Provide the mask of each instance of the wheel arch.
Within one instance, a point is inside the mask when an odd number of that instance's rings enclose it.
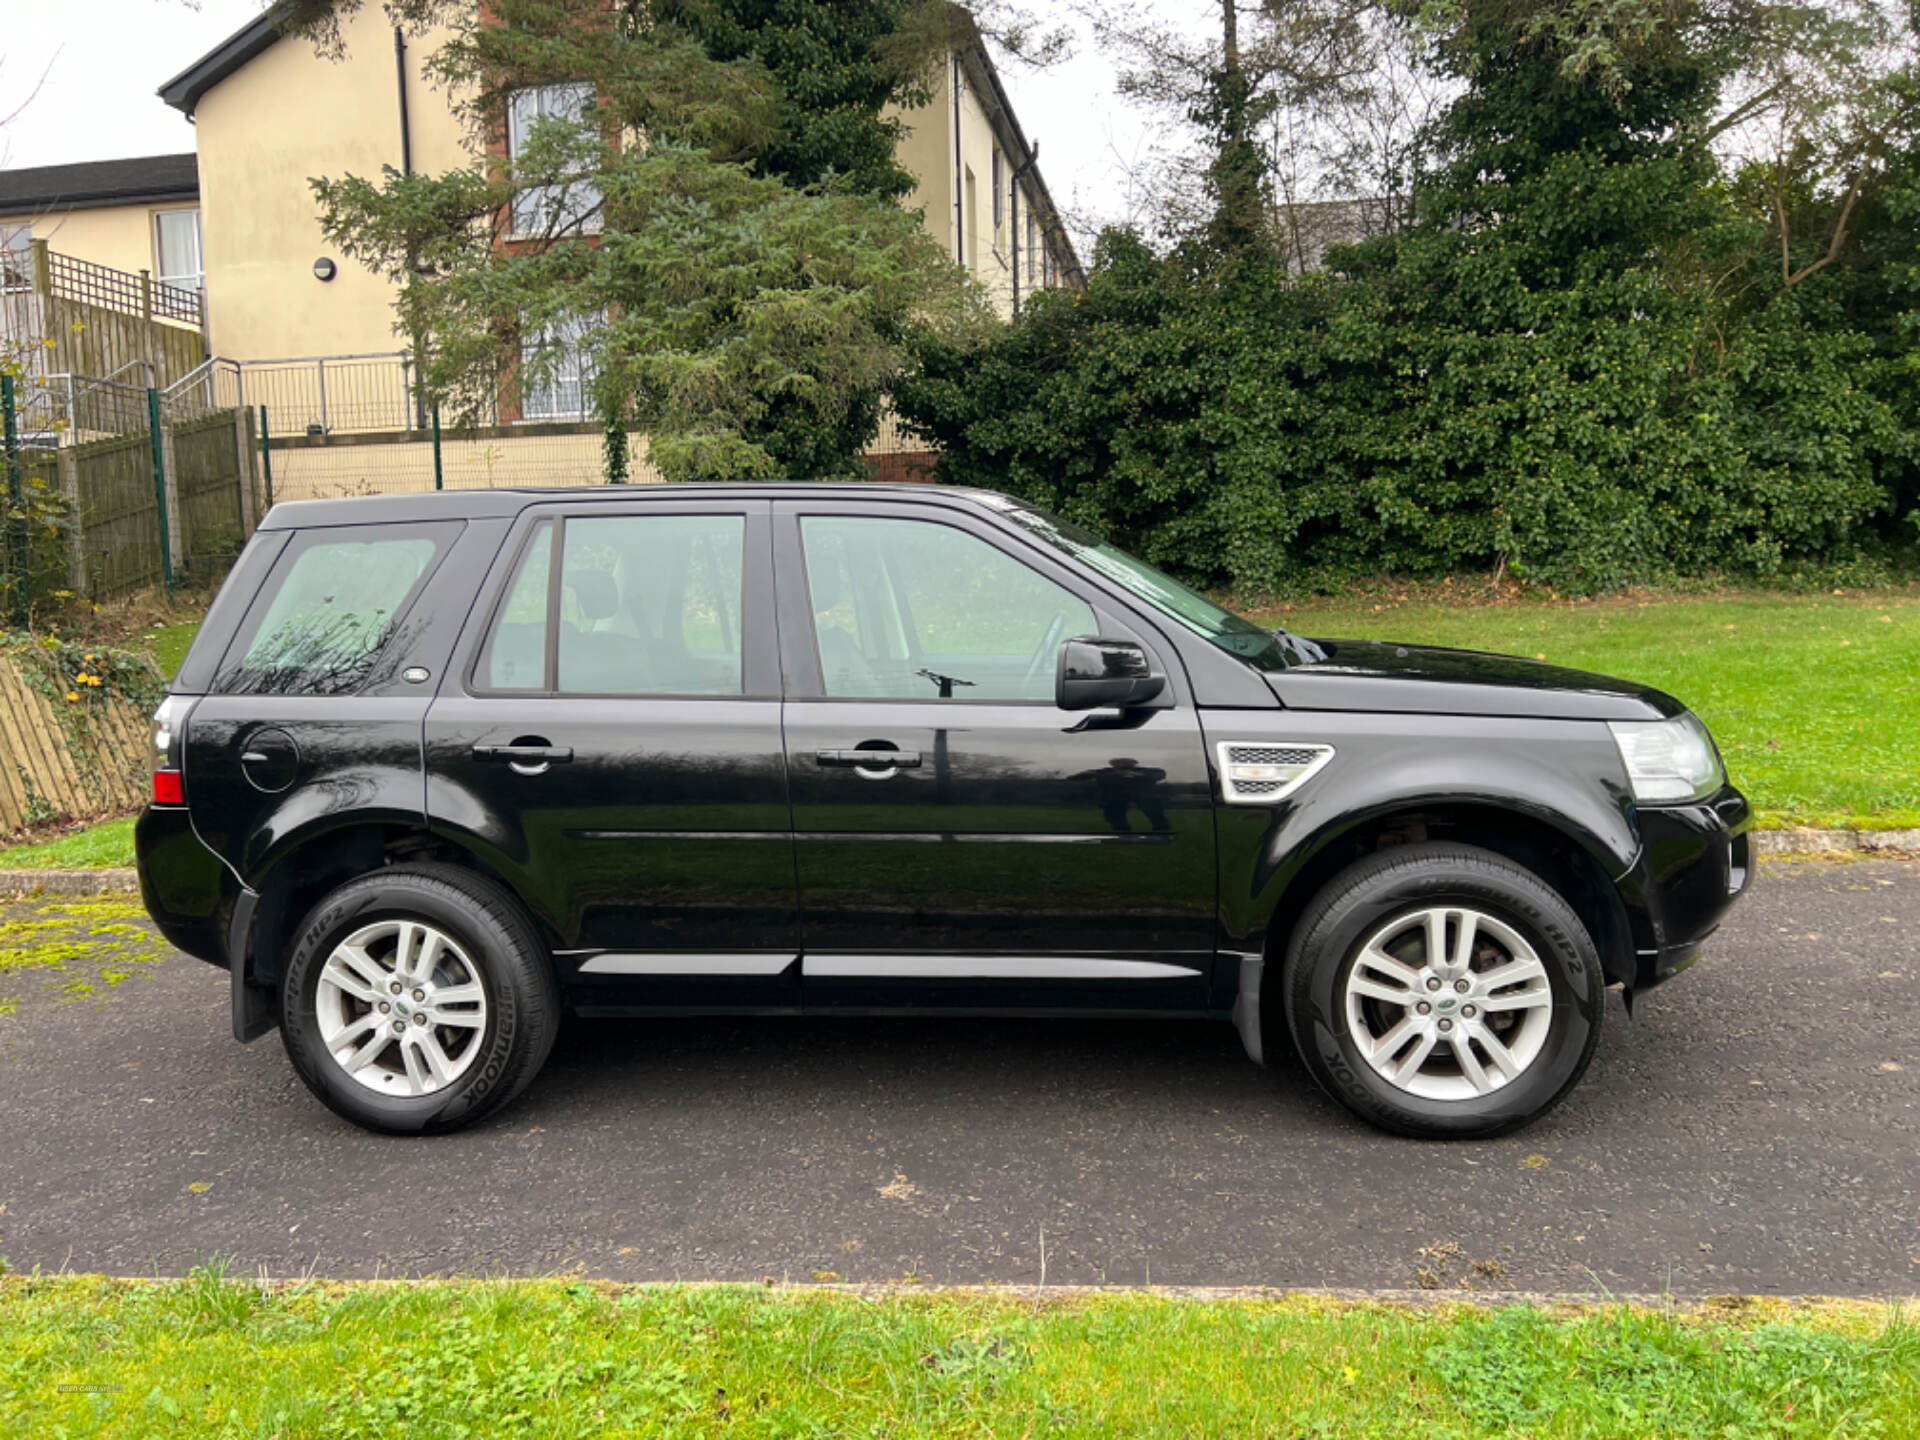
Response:
[[[476,847],[463,844],[459,837],[429,830],[414,820],[388,817],[375,819],[357,818],[347,824],[311,827],[276,846],[270,861],[254,878],[252,903],[237,910],[230,952],[241,962],[245,985],[269,988],[279,984],[286,950],[303,919],[328,893],[354,878],[391,865],[431,861],[456,866],[496,883],[519,903],[550,950],[557,942],[550,922],[524,904],[511,882]]]
[[[1259,952],[1277,982],[1297,920],[1310,902],[1343,869],[1373,853],[1397,845],[1439,841],[1469,845],[1497,854],[1536,875],[1563,897],[1585,925],[1599,953],[1607,979],[1631,986],[1635,971],[1634,928],[1617,886],[1594,850],[1576,831],[1537,814],[1470,802],[1439,800],[1401,803],[1317,834],[1305,850],[1305,857],[1273,897]]]

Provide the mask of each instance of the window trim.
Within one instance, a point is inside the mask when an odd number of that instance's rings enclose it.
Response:
[[[474,608],[470,631],[461,638],[457,670],[463,696],[473,699],[539,701],[605,700],[643,703],[666,700],[726,703],[780,700],[778,657],[773,634],[773,580],[771,570],[770,501],[720,500],[633,501],[589,505],[537,504],[525,508],[495,554],[498,576],[491,574],[482,587],[485,603]],[[567,521],[629,516],[696,516],[742,518],[742,589],[740,622],[742,689],[739,693],[685,692],[597,692],[558,689],[558,621],[563,583],[564,536]],[[548,589],[545,687],[500,689],[487,685],[482,668],[499,612],[504,608],[532,532],[544,520],[554,520]]]
[[[1102,637],[1131,640],[1143,646],[1169,683],[1159,698],[1140,709],[1162,709],[1192,703],[1179,647],[1151,620],[1101,587],[1035,544],[968,510],[932,502],[794,501],[774,502],[774,559],[781,661],[786,700],[833,705],[1057,708],[1054,700],[924,696],[892,697],[828,696],[812,610],[801,521],[809,517],[895,519],[947,525],[979,540],[1057,585],[1092,609]]]

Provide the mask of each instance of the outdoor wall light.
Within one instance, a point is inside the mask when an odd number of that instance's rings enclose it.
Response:
[[[337,272],[336,263],[331,258],[321,257],[314,262],[312,269],[316,278],[322,282],[329,282],[334,278]]]

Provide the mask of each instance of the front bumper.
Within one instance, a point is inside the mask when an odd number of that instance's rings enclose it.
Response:
[[[1636,818],[1642,842],[1640,854],[1621,884],[1635,944],[1633,989],[1655,986],[1690,966],[1735,901],[1748,889],[1752,881],[1751,806],[1741,793],[1729,785],[1707,799],[1687,805],[1638,807]]]

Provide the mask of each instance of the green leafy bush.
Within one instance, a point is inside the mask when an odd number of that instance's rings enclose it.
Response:
[[[1038,295],[1018,322],[977,349],[931,345],[900,409],[944,450],[941,479],[1011,490],[1094,526],[1172,570],[1246,592],[1282,593],[1351,574],[1501,570],[1581,591],[1716,572],[1763,578],[1806,567],[1874,574],[1912,534],[1912,296],[1920,290],[1908,247],[1903,290],[1854,278],[1854,289],[1901,297],[1875,314],[1845,301],[1836,275],[1790,284],[1762,223],[1737,198],[1699,134],[1716,89],[1698,56],[1669,46],[1612,85],[1568,78],[1552,53],[1467,30],[1451,63],[1467,87],[1438,128],[1439,165],[1417,188],[1417,219],[1399,233],[1331,251],[1328,271],[1301,276],[1261,245],[1224,251],[1201,235],[1161,256],[1125,231],[1101,237],[1087,293]]]

